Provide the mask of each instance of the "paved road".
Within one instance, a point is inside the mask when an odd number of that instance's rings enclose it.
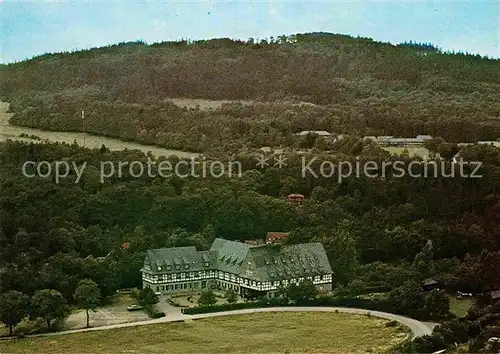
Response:
[[[191,319],[192,320],[214,317],[263,312],[289,312],[293,311],[298,312],[340,312],[356,314],[365,314],[369,312],[372,316],[396,321],[410,328],[412,332],[412,339],[421,336],[431,334],[436,324],[422,322],[406,317],[393,314],[376,311],[371,311],[363,309],[351,308],[321,307],[273,307],[269,308],[249,309],[191,315],[183,315],[178,308],[174,311],[168,313],[166,317],[156,319],[134,322],[87,328],[48,333],[32,335],[28,337],[51,336],[91,331],[95,331],[154,324],[183,321]]]

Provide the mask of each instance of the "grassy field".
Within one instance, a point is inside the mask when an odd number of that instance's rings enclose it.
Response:
[[[383,352],[407,339],[409,335],[408,329],[398,326],[386,326],[387,321],[373,317],[340,313],[320,313],[295,312],[291,313],[261,313],[212,318],[179,323],[148,325],[110,330],[72,334],[58,336],[7,341],[0,341],[0,353],[111,353],[119,352],[136,353],[164,353],[168,352],[183,353],[278,353],[293,352],[324,353]]]
[[[421,147],[384,147],[383,149],[389,152],[393,155],[399,155],[405,153],[403,152],[407,152],[409,156],[419,156],[423,159],[428,159],[429,157],[429,151],[427,148]]]
[[[104,144],[109,150],[121,150],[125,149],[134,150],[140,150],[145,153],[150,152],[156,156],[167,156],[174,155],[180,158],[189,158],[200,154],[176,150],[172,150],[150,145],[144,145],[133,142],[127,142],[112,138],[101,136],[72,132],[48,131],[32,128],[13,125],[9,125],[8,121],[13,114],[7,112],[9,105],[8,103],[0,101],[0,141],[4,141],[8,139],[27,142],[40,143],[47,141],[71,144],[75,141],[80,145],[83,145],[85,135],[85,146],[91,148],[99,148]],[[24,137],[20,137],[21,134],[34,135],[42,140],[34,140]]]
[[[470,298],[456,299],[456,297],[450,296],[450,312],[459,317],[463,317],[467,315],[468,310],[473,306],[474,302],[474,300]]]

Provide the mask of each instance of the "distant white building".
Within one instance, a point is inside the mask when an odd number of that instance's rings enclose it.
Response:
[[[496,147],[500,147],[500,141],[478,141],[477,144],[480,145],[491,145]]]
[[[396,138],[392,136],[379,136],[375,138],[374,136],[365,136],[362,140],[368,140],[368,139],[372,140],[376,142],[381,146],[409,147],[414,147],[423,146],[426,141],[433,139],[433,137],[429,135],[419,135],[414,138]]]
[[[324,131],[302,131],[299,133],[297,134],[300,136],[305,136],[309,134],[314,134],[319,136],[328,137],[332,135],[328,132],[323,130]]]

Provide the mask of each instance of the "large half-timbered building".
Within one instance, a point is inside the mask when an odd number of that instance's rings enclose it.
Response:
[[[197,291],[208,288],[233,289],[242,296],[260,294],[265,294],[269,297],[274,297],[280,286],[284,287],[293,282],[297,283],[305,279],[309,279],[321,290],[330,291],[332,287],[332,270],[322,243],[310,243],[290,245],[273,244],[269,245],[252,246],[247,244],[217,238],[213,243],[209,251],[197,251],[194,246],[186,247],[155,249],[147,251],[142,271],[143,287],[149,287],[156,291],[168,294]]]

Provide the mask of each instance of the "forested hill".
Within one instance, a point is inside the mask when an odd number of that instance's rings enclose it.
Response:
[[[22,62],[1,66],[0,97],[12,103],[11,108],[15,113],[13,123],[58,130],[80,130],[80,110],[86,109],[88,119],[87,128],[90,132],[169,147],[203,152],[215,143],[230,148],[288,145],[292,134],[301,130],[327,130],[340,133],[409,136],[426,133],[454,142],[497,139],[500,135],[500,60],[484,58],[477,55],[443,53],[432,45],[408,42],[397,46],[368,39],[323,33],[313,33],[278,37],[260,41],[239,41],[224,39],[154,43],[150,45],[138,41],[70,53],[47,54]],[[182,108],[164,100],[168,98],[199,98],[209,100],[247,100],[246,105],[228,103],[210,110]],[[292,104],[301,102],[312,103],[307,105]]]

